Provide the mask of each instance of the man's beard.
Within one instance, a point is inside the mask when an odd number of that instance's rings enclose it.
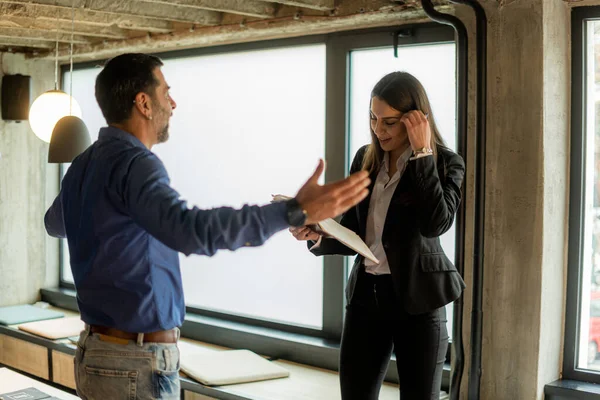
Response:
[[[158,134],[157,138],[157,142],[160,143],[165,143],[169,138],[169,125],[167,124]]]
[[[161,121],[167,121],[164,127],[158,131],[157,136],[157,142],[158,144],[166,142],[169,138],[169,122],[168,124],[169,119],[172,114],[172,109],[166,109],[161,106],[160,102],[153,98],[152,101],[152,106],[157,108],[157,114],[155,117],[155,125]]]

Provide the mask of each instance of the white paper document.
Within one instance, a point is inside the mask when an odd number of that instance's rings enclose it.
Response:
[[[316,230],[314,226],[310,227],[318,232],[333,238],[362,255],[366,258],[378,264],[379,261],[360,237],[356,233],[340,224],[331,218],[318,222]],[[285,201],[291,199],[291,197],[282,195],[273,195],[273,201],[276,202]]]

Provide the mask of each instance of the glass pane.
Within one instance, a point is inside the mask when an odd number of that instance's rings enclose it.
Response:
[[[411,73],[423,84],[431,102],[435,119],[443,137],[449,147],[455,150],[456,146],[455,111],[455,95],[456,91],[455,68],[455,45],[451,43],[402,47],[398,49],[398,58],[394,57],[392,48],[362,50],[352,51],[350,58],[350,108],[349,112],[350,130],[350,158],[352,159],[357,150],[364,145],[370,143],[370,123],[369,118],[370,96],[371,91],[377,82],[386,74],[395,71],[405,71]],[[442,247],[452,261],[455,256],[455,229],[453,228],[441,237]],[[448,331],[451,336],[452,324],[452,304],[446,306],[448,319]]]
[[[586,160],[585,168],[584,215],[583,245],[580,330],[577,363],[578,368],[600,370],[600,360],[597,359],[600,342],[600,208],[600,127],[598,123],[600,115],[600,65],[600,23],[592,21],[587,23],[587,55],[586,100],[585,142]]]
[[[325,45],[315,45],[165,60],[163,71],[177,105],[171,124],[169,141],[153,149],[165,163],[174,187],[191,203],[203,208],[222,206],[241,207],[244,203],[267,204],[274,193],[294,195],[325,153]],[[222,251],[213,257],[180,256],[186,301],[191,306],[257,318],[316,328],[322,328],[323,282],[323,258],[314,256],[307,251],[305,243],[295,241],[286,230],[272,237],[263,247],[241,249],[235,252]],[[98,71],[74,71],[75,95],[84,109],[84,118],[90,130],[96,132],[104,123],[95,124],[100,113],[94,98],[93,77]],[[86,113],[87,107],[92,108],[93,118]]]

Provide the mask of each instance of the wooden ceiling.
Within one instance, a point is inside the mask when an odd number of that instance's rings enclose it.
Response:
[[[71,39],[72,16],[74,21],[73,32],[74,60],[79,61],[106,58],[123,51],[136,51],[151,52],[297,36],[371,27],[396,25],[408,20],[425,20],[418,0],[189,0],[26,0],[0,1],[0,51],[26,53],[28,57],[53,58],[57,39],[59,43],[59,58],[63,64],[68,58]],[[446,7],[446,2],[441,0],[434,2]]]

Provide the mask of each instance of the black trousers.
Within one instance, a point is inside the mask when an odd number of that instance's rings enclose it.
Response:
[[[401,400],[439,400],[442,373],[448,342],[445,307],[424,314],[410,315],[398,306],[390,275],[375,276],[367,273],[363,269],[359,275],[353,296],[347,307],[341,345],[340,366],[340,381],[343,400],[377,400],[384,377],[393,351],[396,357],[399,376]]]

